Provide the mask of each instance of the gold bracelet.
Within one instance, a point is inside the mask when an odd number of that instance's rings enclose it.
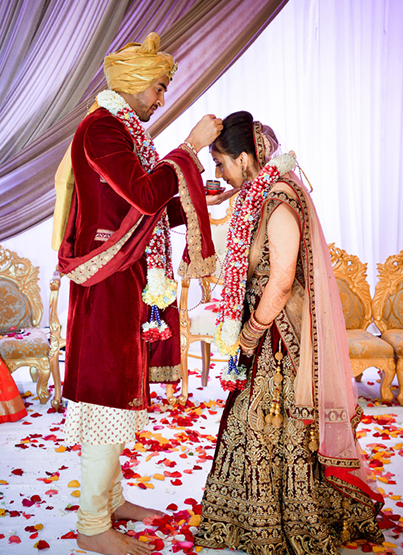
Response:
[[[195,155],[196,157],[198,154],[198,152],[195,145],[186,141],[183,144],[187,146]]]
[[[253,327],[258,330],[265,330],[271,327],[273,323],[273,321],[268,324],[262,324],[256,320],[255,313],[257,311],[253,311],[250,317],[250,320]]]

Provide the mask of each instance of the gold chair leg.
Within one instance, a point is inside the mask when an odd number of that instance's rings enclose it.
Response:
[[[382,402],[391,402],[394,400],[394,396],[391,390],[391,384],[395,375],[395,364],[393,360],[387,360],[387,367],[381,369],[383,372],[381,386],[380,390],[381,394],[381,398]]]
[[[176,403],[176,399],[174,396],[174,389],[172,384],[167,384],[166,387],[166,393],[168,402],[170,405],[174,405]]]
[[[42,359],[38,359],[38,363],[37,367],[38,371],[37,394],[39,398],[41,404],[45,404],[48,400],[50,396],[47,386],[50,374],[50,365],[48,357],[43,357]],[[32,374],[32,367],[31,365],[31,376]]]
[[[397,362],[397,368],[396,373],[399,385],[399,390],[397,398],[401,406],[403,406],[403,359],[399,358]]]
[[[50,360],[50,368],[54,383],[55,390],[54,393],[54,397],[51,403],[52,407],[56,410],[58,410],[60,406],[61,402],[61,384],[59,362],[59,350],[58,348]]]
[[[202,363],[202,386],[205,387],[208,385],[208,380],[210,365],[211,344],[205,341],[201,341]]]
[[[30,366],[30,374],[31,378],[34,383],[38,382],[38,368],[35,366]]]
[[[172,384],[166,384],[166,392],[168,403],[171,405],[175,405],[177,401],[181,405],[185,406],[188,398],[188,366],[187,362],[188,348],[184,349],[181,354],[182,378],[182,385],[181,394],[176,398],[174,395],[174,388]]]
[[[188,349],[182,352],[181,358],[182,372],[182,387],[181,394],[178,398],[179,404],[183,406],[187,404],[186,403],[188,398],[188,381],[189,377],[188,372],[188,364],[187,360],[188,350]]]

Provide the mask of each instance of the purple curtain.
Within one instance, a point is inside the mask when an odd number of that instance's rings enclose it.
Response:
[[[0,239],[11,237],[49,217],[53,212],[55,197],[53,183],[55,171],[77,127],[97,93],[106,86],[102,69],[102,61],[105,55],[128,42],[139,42],[152,30],[161,35],[161,48],[171,53],[180,65],[170,89],[166,104],[150,128],[154,137],[165,128],[204,92],[250,45],[283,7],[288,0],[161,0],[157,1],[99,0],[87,3],[80,0],[11,0],[0,3],[0,175]]]

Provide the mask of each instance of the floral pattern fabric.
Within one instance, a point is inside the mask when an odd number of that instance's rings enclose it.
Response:
[[[69,401],[64,431],[66,443],[79,443],[83,442],[95,445],[100,445],[124,443],[135,440],[135,432],[144,428],[148,423],[148,414],[146,409],[142,410],[125,410],[87,403]]]

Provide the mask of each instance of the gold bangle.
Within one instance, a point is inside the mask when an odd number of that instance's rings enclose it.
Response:
[[[189,142],[185,141],[183,144],[187,146],[197,157],[198,153],[198,152],[195,145]]]
[[[265,330],[271,327],[273,323],[273,321],[268,324],[263,324],[257,321],[255,314],[256,311],[253,311],[250,317],[250,320],[253,326],[257,329]]]

